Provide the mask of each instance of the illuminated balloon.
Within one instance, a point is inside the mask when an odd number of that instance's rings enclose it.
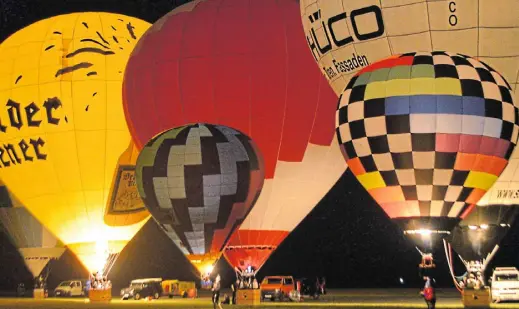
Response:
[[[108,254],[117,254],[143,225],[149,216],[137,194],[133,194],[133,201],[120,196],[125,194],[131,198],[132,190],[136,193],[131,160],[131,137],[125,121],[121,93],[123,77],[127,60],[140,35],[149,28],[149,24],[141,20],[121,15],[105,13],[75,13],[53,17],[37,22],[15,33],[0,45],[0,101],[3,106],[0,110],[0,166],[0,177],[13,193],[34,216],[76,254],[87,269],[92,271],[104,268]]]
[[[519,63],[519,21],[518,16],[519,2],[515,0],[507,0],[497,1],[493,0],[465,1],[461,0],[439,1],[369,0],[300,0],[302,21],[308,45],[320,68],[337,94],[342,93],[352,76],[370,64],[392,55],[421,51],[443,50],[472,56],[488,64],[498,71],[511,83],[514,92],[518,81]]]
[[[511,88],[502,76],[484,63],[463,55],[439,51],[404,54],[376,62],[354,75],[341,97],[337,113],[337,132],[342,151],[349,167],[361,183],[384,210],[390,218],[400,226],[408,236],[419,243],[423,250],[429,249],[437,240],[447,236],[459,221],[465,217],[497,179],[506,166],[518,139],[518,110],[513,104]]]
[[[250,211],[260,192],[264,181],[264,165],[257,147],[250,138],[228,127],[203,124],[195,124],[168,130],[151,139],[142,150],[137,161],[137,184],[140,195],[154,218],[168,235],[202,274],[219,259],[227,239]]]
[[[65,251],[64,245],[58,240],[27,211],[15,197],[10,194],[7,188],[2,184],[0,187],[0,228],[4,229],[15,247],[17,248],[20,254],[24,259],[25,265],[34,277],[38,277],[52,259],[58,259]]]
[[[345,165],[334,137],[333,118],[338,99],[320,73],[307,49],[296,0],[256,0],[252,1],[232,0],[227,1],[205,0],[190,3],[182,6],[163,17],[144,34],[129,60],[124,82],[124,102],[127,120],[137,146],[141,147],[151,138],[162,131],[191,123],[202,122],[228,126],[246,134],[257,144],[265,162],[265,184],[256,204],[237,232],[230,239],[224,255],[232,265],[243,269],[250,265],[258,270],[272,252],[315,206],[344,172]]]

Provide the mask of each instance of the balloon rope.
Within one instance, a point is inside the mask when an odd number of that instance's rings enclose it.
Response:
[[[456,288],[460,293],[462,292],[461,288],[455,278],[452,262],[452,251],[449,252],[450,246],[448,245],[446,240],[444,238],[443,243],[444,241],[444,247],[446,258],[448,263],[449,271],[453,280],[454,284]]]
[[[491,253],[488,254],[486,259],[484,259],[483,264],[483,270],[485,270],[489,263],[497,252],[499,248],[499,245],[495,245],[495,246]]]
[[[120,253],[116,253],[114,254],[110,254],[110,256],[109,257],[103,273],[104,276],[108,276],[108,275],[116,261],[119,256]]]

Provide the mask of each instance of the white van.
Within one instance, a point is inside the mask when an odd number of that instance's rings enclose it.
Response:
[[[498,267],[494,270],[491,281],[492,302],[508,301],[512,300],[519,301],[519,271],[514,267]]]

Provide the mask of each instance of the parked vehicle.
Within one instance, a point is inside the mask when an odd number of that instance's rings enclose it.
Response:
[[[88,292],[86,286],[86,280],[67,280],[69,281],[64,281],[59,284],[55,289],[54,292],[54,296],[59,297],[71,297],[84,296],[88,295]]]
[[[266,276],[263,280],[260,287],[261,296],[261,300],[269,299],[273,301],[277,300],[282,301],[289,298],[289,295],[291,291],[295,290],[294,280],[292,276]]]
[[[184,298],[189,296],[196,297],[196,289],[195,282],[186,281],[172,280],[163,280],[162,285],[163,295],[168,296],[170,299],[174,296],[180,296]],[[191,293],[193,295],[188,295]]]
[[[121,290],[121,295],[124,300],[131,298],[138,300],[144,297],[152,297],[157,300],[163,293],[161,282],[162,284],[162,278],[147,278],[145,279],[140,279],[132,280],[130,284],[127,288]]]
[[[492,300],[493,302],[508,301],[512,300],[517,301],[519,300],[519,271],[514,267],[499,267],[494,270],[491,280],[491,288]]]
[[[306,278],[301,278],[296,281],[296,286],[298,286],[299,290],[301,296],[308,296],[313,298],[314,299],[318,299],[321,294],[321,290],[317,288],[315,279],[313,280]]]

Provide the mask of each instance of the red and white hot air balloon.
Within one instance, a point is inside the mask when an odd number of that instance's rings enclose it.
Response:
[[[174,10],[155,23],[139,42],[129,61],[124,80],[124,106],[128,123],[135,142],[140,148],[155,135],[168,129],[198,122],[229,127],[248,135],[257,145],[265,163],[265,183],[255,206],[236,232],[229,239],[224,254],[230,264],[243,270],[249,266],[259,269],[275,249],[314,207],[335,183],[345,170],[346,166],[334,136],[334,119],[337,97],[317,67],[308,49],[300,19],[298,0],[258,0],[252,1],[232,0],[226,1],[204,0],[186,4]]]

